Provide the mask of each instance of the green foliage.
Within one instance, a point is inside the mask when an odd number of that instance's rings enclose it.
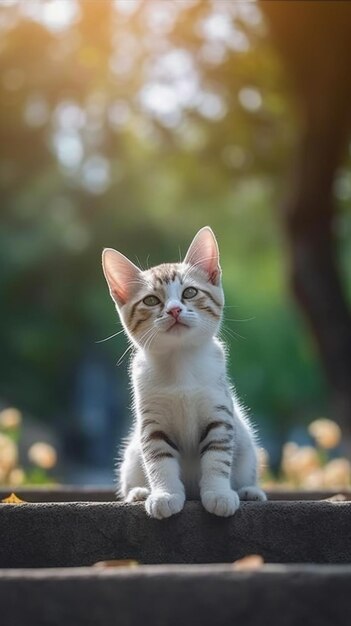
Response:
[[[156,0],[129,3],[94,0],[69,3],[75,10],[64,28],[47,19],[50,1],[36,2],[13,2],[0,8],[1,47],[0,52],[0,179],[2,187],[0,246],[0,286],[2,295],[0,337],[2,347],[0,397],[49,420],[68,412],[72,374],[80,357],[96,341],[116,331],[116,319],[100,269],[101,248],[112,245],[143,264],[175,259],[185,249],[197,228],[210,223],[220,242],[228,307],[226,317],[253,321],[226,321],[232,369],[242,400],[253,408],[253,413],[282,433],[297,417],[312,416],[323,407],[322,384],[314,350],[291,301],[287,286],[286,253],[280,232],[278,209],[283,187],[281,182],[297,129],[286,83],[267,37],[267,30],[257,7],[249,3],[197,2],[167,3]],[[121,335],[95,348],[113,364],[126,347]]]

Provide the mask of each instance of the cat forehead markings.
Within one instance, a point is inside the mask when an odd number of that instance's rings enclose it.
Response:
[[[180,264],[167,264],[165,263],[150,269],[149,272],[149,276],[151,280],[156,286],[161,284],[169,284],[177,280],[181,283],[183,279],[184,267]]]

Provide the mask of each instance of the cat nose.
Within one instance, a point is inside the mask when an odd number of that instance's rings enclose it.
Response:
[[[173,317],[177,320],[181,312],[181,308],[176,306],[177,307],[173,307],[167,310],[167,313]]]

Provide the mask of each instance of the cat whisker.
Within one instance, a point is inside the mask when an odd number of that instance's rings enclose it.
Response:
[[[127,353],[133,348],[134,348],[134,345],[131,343],[124,352],[117,362],[117,366],[119,366],[122,362]]]
[[[154,331],[147,339],[143,347],[144,350],[146,350],[150,348],[151,344],[157,335],[158,333],[158,329],[151,328],[153,329],[150,329]]]
[[[96,344],[98,344],[109,340],[119,335],[124,332],[124,329],[121,329],[121,330],[114,334],[108,337],[101,340],[95,341]]]
[[[144,349],[147,343],[150,337],[150,335],[151,337],[156,330],[157,333],[157,329],[155,329],[152,327],[151,327],[140,337],[139,341],[141,345],[142,345]],[[146,343],[143,343],[144,342]]]
[[[137,279],[133,280],[125,281],[125,285],[134,285],[132,284],[140,285],[144,285],[144,282],[140,279]]]
[[[240,339],[246,340],[246,337],[245,337],[241,335],[237,332],[232,329],[227,328],[224,326],[223,325],[222,330],[227,332],[232,338],[237,340]]]
[[[224,321],[227,322],[227,321],[232,322],[248,322],[253,321],[257,318],[254,317],[242,319],[238,319],[228,318],[224,317]]]
[[[213,256],[206,256],[198,259],[197,259],[196,263],[191,263],[186,271],[183,279],[185,280],[188,276],[189,273],[193,268],[198,266],[202,264],[204,262],[202,261],[211,260],[217,258]]]
[[[124,358],[129,351],[133,349],[135,349],[135,347],[133,343],[130,343],[130,344],[124,352],[117,362],[117,366],[119,366],[122,362]],[[140,340],[143,341],[146,336],[147,338],[148,333],[150,333],[152,329],[149,329],[142,335]]]
[[[233,336],[229,330],[223,327],[220,331],[219,334],[220,339],[226,343],[227,342],[231,342],[232,340],[237,341],[238,341],[238,339],[234,334]]]
[[[145,271],[145,269],[141,263],[137,255],[135,255],[136,257],[139,268],[141,271]]]

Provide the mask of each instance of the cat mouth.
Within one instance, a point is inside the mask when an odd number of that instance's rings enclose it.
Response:
[[[186,324],[178,320],[175,320],[168,328],[166,332],[176,332],[181,330],[185,328],[189,328],[190,327]]]

